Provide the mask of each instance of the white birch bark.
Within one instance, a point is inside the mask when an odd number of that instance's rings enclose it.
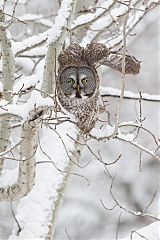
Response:
[[[37,146],[37,138],[38,124],[34,123],[32,127],[30,120],[28,121],[22,125],[21,134],[21,139],[22,141],[20,145],[20,151],[19,168],[18,179],[16,183],[15,183],[11,186],[5,186],[0,188],[0,201],[10,201],[17,200],[27,195],[31,190],[34,184],[35,180],[35,153]],[[3,174],[1,177],[3,178]]]
[[[31,189],[34,183],[35,171],[35,159],[34,154],[35,143],[36,127],[31,127],[28,121],[23,125],[21,133],[22,143],[20,146],[20,155],[19,172],[18,181],[11,186],[6,186],[0,187],[0,201],[9,201],[18,199],[22,197],[28,193]],[[7,37],[6,31],[3,25],[4,23],[4,15],[2,11],[0,13],[0,34],[2,53],[2,63],[3,61],[2,70],[3,97],[7,104],[12,104],[12,95],[11,97],[13,86],[14,74],[14,70],[15,66],[13,54],[11,49],[11,45],[10,41]],[[1,114],[0,125],[0,152],[4,152],[7,148],[11,131],[11,126],[10,124],[11,116],[12,115],[8,114],[3,116]],[[1,173],[3,166],[4,161],[3,154],[0,163],[0,173]],[[3,178],[3,174],[1,177]]]
[[[14,75],[15,64],[13,54],[11,48],[11,43],[9,39],[7,38],[7,34],[5,29],[3,25],[4,25],[4,15],[3,11],[0,10],[0,39],[2,55],[2,83],[3,89],[2,96],[6,103],[12,103],[12,97],[11,97],[13,85]],[[3,117],[0,118],[0,152],[4,152],[6,149],[9,143],[9,139],[11,131],[10,126],[10,115]],[[2,171],[4,161],[2,157],[2,159],[0,159],[0,176]]]

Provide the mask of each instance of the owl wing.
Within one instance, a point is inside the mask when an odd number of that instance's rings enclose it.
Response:
[[[92,42],[92,43],[87,45],[84,51],[84,57],[86,61],[87,61],[89,65],[93,65],[94,66],[98,65],[99,61],[101,61],[103,58],[108,56],[109,54],[109,50],[104,44]]]
[[[109,67],[120,72],[122,72],[122,65],[123,55],[120,53],[111,52],[104,44],[100,43],[92,43],[87,45],[84,54],[85,60],[91,65],[95,67],[102,65],[108,66]],[[140,69],[140,63],[135,57],[128,55],[126,55],[125,58],[125,73],[128,74],[138,74]]]
[[[62,69],[63,67],[68,65],[69,66],[73,64],[75,65],[75,64],[79,65],[77,64],[82,61],[83,57],[84,48],[77,44],[70,44],[69,46],[60,53],[58,57],[58,61]]]
[[[123,55],[120,53],[111,53],[106,57],[102,58],[99,62],[100,65],[105,65],[111,68],[120,72],[122,72],[122,67]],[[140,69],[140,62],[134,57],[129,55],[125,55],[125,73],[128,74],[132,74],[134,75],[139,73]]]

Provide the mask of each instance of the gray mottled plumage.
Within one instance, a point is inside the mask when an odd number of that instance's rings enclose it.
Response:
[[[58,57],[59,65],[57,83],[57,94],[60,104],[69,112],[75,115],[77,119],[77,126],[85,133],[87,133],[94,127],[96,119],[96,114],[98,114],[98,109],[99,87],[100,83],[96,68],[99,65],[105,65],[110,67],[121,72],[122,58],[121,54],[114,53],[109,51],[104,44],[96,43],[90,43],[85,49],[77,44],[72,44],[67,48],[62,51]],[[137,74],[139,71],[140,64],[135,58],[130,56],[126,56],[126,73],[130,74]]]

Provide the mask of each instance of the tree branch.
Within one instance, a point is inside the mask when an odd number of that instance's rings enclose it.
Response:
[[[13,81],[14,77],[15,63],[11,47],[11,43],[9,39],[7,37],[6,31],[4,27],[5,16],[2,10],[0,10],[0,39],[2,51],[2,82],[3,90],[2,94],[3,100],[7,103],[12,103],[12,99],[11,96],[13,88]],[[9,143],[9,139],[11,131],[10,126],[10,121],[11,119],[9,115],[2,118],[0,118],[0,152],[1,152],[5,151]],[[4,162],[2,157],[2,159],[0,159],[0,176],[2,171]]]
[[[141,98],[139,94],[140,93],[134,93],[130,91],[124,91],[124,95],[123,97],[124,99],[133,100],[140,100],[140,99],[144,101],[155,102],[160,102],[160,95],[151,95],[147,93],[141,93]],[[101,95],[103,98],[108,97],[119,98],[120,96],[120,89],[113,88],[109,87],[101,87],[100,91]]]
[[[17,200],[27,195],[31,190],[35,182],[35,154],[32,153],[34,153],[36,148],[37,148],[37,143],[36,139],[37,139],[38,124],[34,120],[34,124],[35,125],[31,126],[31,122],[28,121],[23,124],[21,132],[21,137],[22,141],[20,147],[20,158],[22,159],[19,163],[19,171],[18,178],[17,182],[10,186],[0,187],[0,201],[10,201]],[[3,174],[1,177],[3,181]]]

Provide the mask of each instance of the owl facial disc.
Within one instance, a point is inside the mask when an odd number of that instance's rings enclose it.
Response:
[[[88,67],[72,67],[74,66],[66,68],[61,74],[60,77],[60,82],[62,90],[66,97],[71,98],[79,98],[86,99],[92,96],[96,88],[96,82],[95,75],[93,71],[93,70]]]

